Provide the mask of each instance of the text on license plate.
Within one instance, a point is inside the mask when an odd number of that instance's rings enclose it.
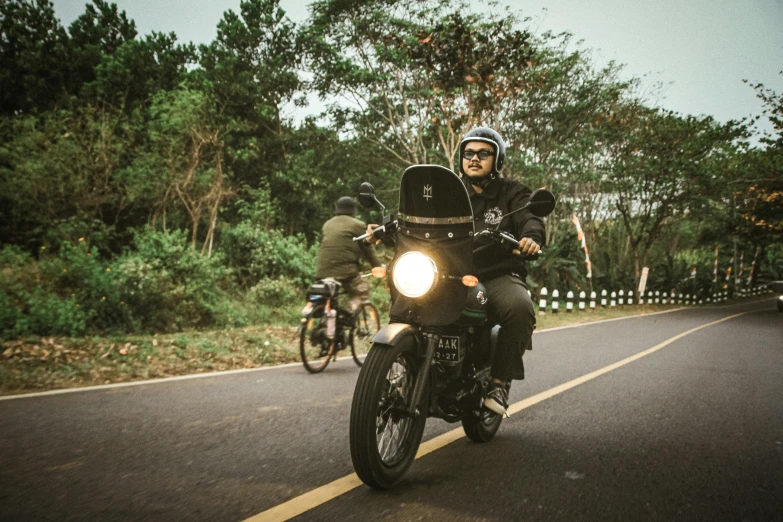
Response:
[[[439,339],[438,345],[435,350],[434,359],[441,361],[459,361],[460,357],[459,343],[460,339],[459,337],[443,336]]]

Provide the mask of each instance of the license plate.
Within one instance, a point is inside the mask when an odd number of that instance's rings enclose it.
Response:
[[[458,362],[461,360],[460,353],[460,337],[456,336],[441,336],[440,338],[434,354],[434,359],[443,362]]]

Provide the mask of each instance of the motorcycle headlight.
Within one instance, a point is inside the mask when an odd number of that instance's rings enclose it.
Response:
[[[396,261],[393,271],[393,282],[398,291],[403,295],[410,298],[417,298],[422,296],[432,289],[435,283],[438,271],[434,261],[420,252],[411,251],[404,254]]]

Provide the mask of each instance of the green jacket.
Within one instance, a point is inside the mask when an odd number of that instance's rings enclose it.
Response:
[[[380,266],[380,262],[372,246],[365,241],[355,241],[351,238],[366,234],[366,224],[348,215],[336,215],[327,221],[323,226],[321,243],[316,266],[316,279],[331,277],[337,279],[345,279],[354,277],[360,273],[360,262],[362,257],[366,258],[373,267]]]

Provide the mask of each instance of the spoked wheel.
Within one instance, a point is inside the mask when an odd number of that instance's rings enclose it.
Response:
[[[350,422],[350,444],[352,461],[357,474],[364,483],[376,489],[388,489],[398,483],[413,461],[421,440],[427,414],[427,400],[423,398],[417,417],[410,416],[406,412],[411,400],[418,369],[414,342],[411,337],[394,346],[374,344],[371,348],[360,373],[353,398]]]
[[[335,348],[333,340],[328,339],[326,332],[326,321],[325,308],[322,304],[314,307],[311,313],[306,317],[304,322],[300,331],[300,353],[305,369],[309,372],[314,373],[318,373],[324,370],[332,357]]]
[[[362,362],[358,356],[367,353],[372,344],[372,340],[380,328],[380,319],[378,311],[376,307],[370,303],[363,303],[356,314],[354,328],[351,333],[350,341],[353,359],[358,366],[362,366]]]

